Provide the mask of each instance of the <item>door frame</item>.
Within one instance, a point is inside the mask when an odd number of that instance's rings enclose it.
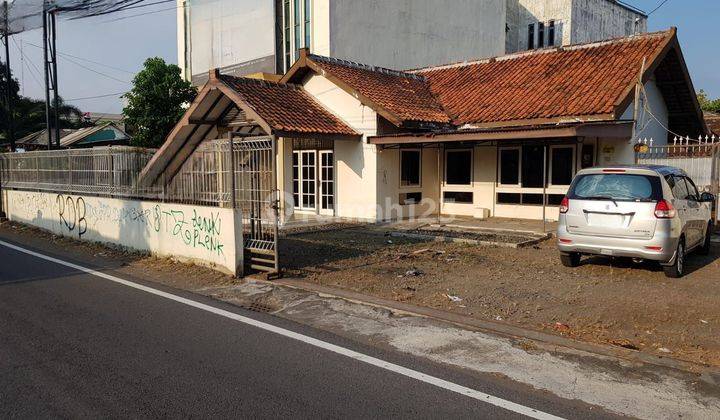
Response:
[[[336,184],[336,175],[335,154],[333,149],[324,149],[322,150],[317,150],[318,158],[318,176],[317,176],[319,187],[317,190],[318,195],[317,200],[318,213],[322,215],[334,216],[335,212]],[[327,155],[331,155],[330,168],[332,172],[332,179],[329,181],[332,186],[332,190],[327,194],[324,188],[325,180],[323,176],[323,155]],[[323,209],[323,196],[332,196],[332,207],[328,209]]]
[[[335,215],[337,183],[337,173],[334,149],[300,149],[292,151],[293,160],[297,153],[298,158],[298,195],[298,202],[293,208],[294,212],[303,213],[312,213],[322,215],[331,216]],[[303,155],[312,155],[314,160],[314,166],[313,170],[314,178],[314,185],[315,207],[304,207],[303,200],[304,189],[302,172],[303,168]],[[322,156],[328,154],[332,154],[332,190],[330,194],[333,198],[333,204],[332,209],[322,209],[323,186],[322,163]],[[292,194],[295,194],[294,186],[295,180],[294,175],[291,181]]]

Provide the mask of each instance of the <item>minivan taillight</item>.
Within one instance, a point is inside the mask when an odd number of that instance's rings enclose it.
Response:
[[[676,211],[672,205],[666,200],[662,199],[657,202],[654,213],[656,218],[663,219],[670,219],[675,217]]]
[[[569,208],[569,200],[566,195],[562,200],[559,207],[559,212],[562,214],[564,214],[568,212]]]

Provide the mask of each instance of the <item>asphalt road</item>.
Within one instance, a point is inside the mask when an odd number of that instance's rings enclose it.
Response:
[[[520,418],[518,413],[444,388],[252,325],[14,250],[0,244],[0,418],[172,417],[270,417],[375,418],[379,417],[448,418]],[[607,417],[600,409],[575,401],[567,401],[496,376],[482,376],[401,354],[372,348],[266,314],[251,312],[220,302],[135,279],[128,280],[242,316],[420,372],[527,407],[562,417]],[[69,261],[109,273],[113,272],[102,267],[92,266],[91,259],[78,256]],[[39,252],[68,260],[66,255],[35,248]]]

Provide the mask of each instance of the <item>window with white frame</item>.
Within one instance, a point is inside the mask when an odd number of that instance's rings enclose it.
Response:
[[[400,187],[417,187],[421,186],[421,151],[418,149],[413,149],[409,150],[400,150]]]
[[[312,0],[283,0],[283,35],[284,71],[287,71],[299,57],[299,50],[302,48],[309,48],[311,44],[312,34],[312,27],[311,23],[312,13]]]

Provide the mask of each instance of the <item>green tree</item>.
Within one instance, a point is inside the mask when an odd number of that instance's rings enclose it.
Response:
[[[37,131],[46,129],[45,101],[28,98],[24,97],[20,97],[14,107],[16,137],[18,139]],[[60,97],[58,103],[60,128],[80,128],[82,125],[82,111],[76,107],[65,103]],[[54,107],[51,107],[51,119],[54,112]]]
[[[701,89],[697,94],[698,100],[703,111],[713,112],[720,113],[720,98],[710,99],[706,92]]]
[[[5,63],[0,62],[0,135],[4,137],[6,135],[8,110],[7,105],[7,90],[6,67]],[[19,82],[11,75],[10,92],[12,97],[13,105],[17,104],[19,99]],[[12,115],[16,115],[15,111]]]
[[[126,124],[134,128],[133,145],[144,147],[159,147],[167,135],[184,113],[186,105],[194,99],[197,93],[196,89],[189,82],[182,79],[180,69],[177,65],[165,63],[163,59],[157,57],[147,59],[144,64],[144,69],[134,77],[132,90],[123,96],[127,99],[127,105],[123,110]]]

